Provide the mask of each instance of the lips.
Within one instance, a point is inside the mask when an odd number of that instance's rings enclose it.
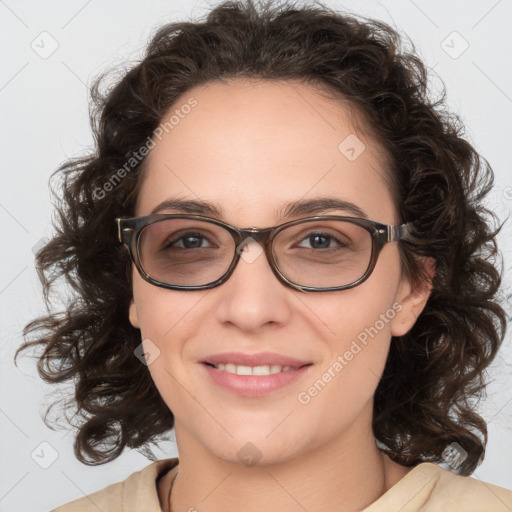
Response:
[[[254,354],[245,354],[237,352],[225,352],[208,356],[202,361],[202,365],[211,382],[228,391],[237,395],[249,397],[261,397],[285,387],[291,385],[311,372],[312,362],[306,361],[276,353],[266,352]]]
[[[270,366],[279,366],[284,367],[299,368],[306,365],[311,364],[309,361],[303,361],[298,359],[275,353],[268,352],[264,352],[256,354],[247,354],[232,352],[225,352],[212,355],[205,358],[202,362],[210,365],[217,366],[220,364],[229,364],[239,366],[253,367]]]
[[[205,362],[201,365],[208,379],[222,389],[236,395],[255,398],[265,396],[305,379],[305,376],[310,374],[314,365],[312,364],[306,364],[299,367],[261,366],[248,367],[231,365],[236,369],[237,373],[233,373],[227,368],[222,369],[217,367],[210,363]],[[266,368],[275,368],[280,370],[274,373],[267,373]],[[238,372],[241,368],[242,370],[241,375]],[[221,367],[222,363],[218,363]]]

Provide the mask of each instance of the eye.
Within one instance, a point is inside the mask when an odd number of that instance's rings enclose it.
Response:
[[[197,232],[188,232],[172,240],[167,241],[164,245],[163,249],[173,248],[186,249],[191,249],[203,248],[207,247],[201,244],[204,242],[210,243],[209,239],[201,233]]]
[[[313,233],[310,233],[301,240],[304,241],[308,241],[311,246],[306,248],[317,249],[331,249],[336,247],[346,248],[350,245],[348,241],[344,242],[338,238],[330,234],[323,232],[317,232]],[[335,245],[331,245],[332,241]]]

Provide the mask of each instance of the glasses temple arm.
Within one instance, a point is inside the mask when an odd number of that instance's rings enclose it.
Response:
[[[387,241],[389,242],[401,240],[405,239],[411,233],[412,223],[407,223],[399,225],[389,226],[388,231],[388,236]]]

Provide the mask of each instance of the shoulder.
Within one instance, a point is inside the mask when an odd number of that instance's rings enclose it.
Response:
[[[480,480],[476,478],[457,475],[430,463],[429,466],[433,466],[433,472],[439,476],[437,481],[426,511],[443,510],[452,510],[449,506],[453,505],[453,510],[461,510],[469,512],[476,511],[503,512],[512,510],[512,491],[503,488]],[[439,508],[442,506],[446,508]]]
[[[178,465],[178,457],[155,462],[141,470],[133,473],[123,481],[115,483],[95,493],[88,495],[56,508],[51,512],[96,512],[100,510],[104,512],[129,512],[141,510],[148,512],[161,512],[157,489],[157,481],[160,475]]]
[[[487,483],[475,478],[457,475],[431,463],[422,463],[417,466],[375,502],[364,510],[367,512],[389,512],[398,510],[405,512],[510,512],[512,508],[512,492],[501,487]]]

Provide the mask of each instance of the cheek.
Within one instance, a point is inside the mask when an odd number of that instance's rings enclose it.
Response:
[[[391,337],[390,322],[396,311],[388,306],[388,300],[378,300],[368,301],[365,293],[366,301],[362,303],[350,294],[352,300],[340,301],[337,308],[332,301],[328,301],[321,317],[332,331],[325,340],[328,351],[317,372],[307,383],[298,399],[300,404],[306,404],[305,410],[317,417],[317,421],[333,432],[346,429],[361,415],[363,410],[368,414],[372,409],[371,402],[385,366]]]
[[[317,323],[325,324],[325,339],[328,350],[328,356],[321,368],[320,379],[336,382],[333,387],[336,391],[331,398],[341,404],[348,405],[347,398],[351,397],[360,404],[372,396],[382,374],[386,361],[392,336],[391,329],[393,320],[402,308],[396,300],[396,292],[399,280],[399,269],[397,265],[388,266],[382,265],[366,282],[357,287],[339,292],[335,292],[329,297],[325,296],[316,298],[307,305],[318,315]]]
[[[381,370],[386,358],[391,336],[391,322],[397,312],[387,300],[379,301],[378,300],[361,302],[354,300],[344,305],[335,312],[331,311],[327,321],[334,333],[330,346],[332,354],[331,358],[342,356],[343,364],[348,368],[356,367],[360,369],[364,366],[377,373]]]
[[[191,293],[176,291],[158,287],[146,282],[137,275],[133,281],[133,291],[136,313],[142,338],[149,338],[165,350],[168,341],[178,332],[193,328],[194,316],[194,308],[201,300],[203,293],[198,291]]]
[[[144,351],[150,355],[148,368],[158,390],[169,407],[173,410],[185,396],[181,396],[183,390],[179,383],[186,382],[188,372],[186,361],[192,361],[193,357],[187,340],[192,340],[198,337],[197,331],[202,322],[199,317],[201,301],[205,292],[198,291],[191,293],[169,290],[151,285],[140,278],[135,277],[133,287],[135,304]]]
[[[340,292],[337,300],[334,296],[322,298],[317,304],[311,304],[311,309],[318,313],[319,321],[324,324],[331,340],[330,345],[338,350],[348,350],[351,344],[356,341],[360,344],[370,346],[369,341],[374,339],[385,340],[391,338],[391,323],[401,306],[396,303],[394,293],[392,293],[393,287],[374,289],[364,283],[358,287]]]

